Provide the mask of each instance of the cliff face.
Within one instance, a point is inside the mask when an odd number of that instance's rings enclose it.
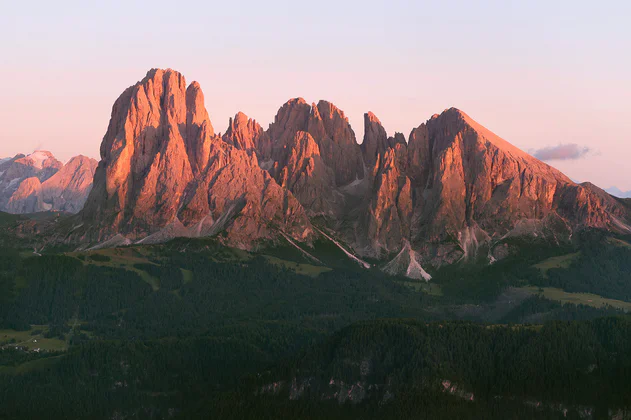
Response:
[[[82,156],[76,156],[64,165],[56,159],[50,152],[42,151],[37,151],[28,156],[20,155],[0,163],[0,210],[12,213],[29,213],[53,210],[74,213],[80,211],[92,186],[92,181],[97,162],[93,159]]]
[[[289,101],[281,107],[266,133],[266,141],[258,144],[257,152],[274,178],[282,185],[289,189],[304,206],[310,216],[322,215],[333,220],[342,218],[345,204],[340,188],[364,177],[364,166],[360,148],[356,141],[355,135],[343,112],[329,102],[321,101],[317,104],[308,105],[301,97]]]
[[[92,241],[102,241],[120,233],[132,241],[160,241],[176,236],[199,236],[220,234],[227,243],[253,249],[259,241],[287,235],[299,241],[309,241],[315,234],[308,217],[316,217],[320,226],[360,255],[382,258],[398,255],[396,262],[388,265],[390,271],[408,265],[405,271],[424,274],[421,264],[440,265],[478,256],[494,259],[493,247],[507,237],[529,235],[558,241],[568,240],[574,231],[590,227],[631,233],[629,208],[592,184],[577,185],[560,172],[506,142],[455,108],[448,109],[412,130],[407,141],[400,132],[391,137],[373,113],[365,114],[363,143],[359,145],[344,113],[326,100],[310,105],[300,97],[284,103],[267,130],[241,112],[231,119],[225,135],[216,136],[206,110],[200,85],[194,82],[187,86],[183,76],[172,70],[151,70],[144,79],[126,90],[114,104],[111,120],[101,146],[101,159],[94,180],[94,186],[81,216],[86,225],[82,235]],[[38,184],[33,179],[23,186],[25,191],[38,190]]]
[[[302,208],[290,192],[280,187],[259,165],[256,155],[243,147],[253,140],[249,135],[257,130],[239,117],[231,124],[233,130],[223,139],[216,136],[208,116],[199,84],[194,82],[187,87],[183,76],[175,71],[154,69],[141,81],[126,90],[114,104],[111,120],[101,146],[101,161],[95,174],[94,185],[82,215],[89,228],[84,235],[92,241],[101,241],[120,233],[131,240],[165,240],[173,236],[200,236],[225,232],[227,243],[247,248],[252,247],[260,239],[274,239],[281,231],[299,240],[307,240],[311,232],[310,224]]]

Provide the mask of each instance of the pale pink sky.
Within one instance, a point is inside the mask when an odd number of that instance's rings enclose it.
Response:
[[[607,9],[588,1],[530,2],[492,1],[436,4],[402,1],[322,1],[317,4],[285,1],[257,2],[194,2],[177,6],[172,2],[111,2],[97,6],[76,2],[34,4],[27,9],[16,4],[4,7],[0,18],[2,99],[0,103],[0,158],[44,147],[64,161],[79,153],[98,158],[99,145],[108,123],[112,104],[119,94],[153,67],[171,67],[183,73],[188,81],[200,81],[215,131],[225,131],[229,117],[241,110],[267,127],[283,102],[300,95],[308,101],[329,100],[344,110],[361,142],[364,111],[374,111],[390,134],[400,130],[407,136],[411,129],[447,107],[456,106],[488,128],[525,151],[571,143],[591,150],[579,159],[548,162],[576,180],[631,190],[631,171],[628,162],[631,151],[631,30],[626,20],[631,13],[628,2],[610,2]]]

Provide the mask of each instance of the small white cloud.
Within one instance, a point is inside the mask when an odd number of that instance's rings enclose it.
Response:
[[[567,144],[561,144],[557,146],[554,146],[538,149],[533,152],[533,156],[543,161],[558,160],[574,160],[583,158],[593,150],[588,147],[583,147],[573,143],[569,143]]]

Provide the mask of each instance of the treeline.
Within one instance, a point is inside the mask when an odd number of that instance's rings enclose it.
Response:
[[[564,269],[557,268],[548,270],[546,278],[541,278],[537,284],[546,285],[561,288],[570,292],[594,293],[608,298],[631,301],[631,245],[627,242],[619,242],[614,239],[603,239],[596,241],[589,241],[582,245],[580,257],[573,260],[568,268]],[[628,242],[631,238],[625,238]]]
[[[540,270],[534,267],[535,264],[551,256],[561,255],[574,251],[570,245],[554,245],[542,240],[510,239],[506,242],[510,249],[519,250],[515,253],[490,265],[485,252],[475,263],[469,262],[457,263],[440,269],[432,281],[440,284],[446,298],[455,303],[467,303],[492,302],[505,290],[509,287],[518,287],[538,283],[542,276]]]
[[[601,317],[611,316],[625,314],[622,310],[607,306],[597,308],[581,304],[561,303],[543,298],[539,295],[533,295],[525,300],[518,306],[505,315],[499,322],[505,324],[540,324],[546,321],[557,320],[561,321],[584,320],[589,320]]]
[[[520,252],[490,265],[485,260],[477,264],[462,265],[458,264],[443,268],[438,272],[433,281],[440,284],[446,298],[456,303],[492,302],[507,288],[534,285],[560,288],[569,292],[592,293],[613,299],[631,301],[631,236],[616,238],[611,233],[594,230],[577,233],[577,245],[554,246],[541,241],[512,240],[509,244]],[[578,252],[578,257],[572,259],[568,267],[547,269],[545,275],[534,265],[548,258]]]

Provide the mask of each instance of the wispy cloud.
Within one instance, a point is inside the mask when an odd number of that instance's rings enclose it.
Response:
[[[537,158],[544,161],[557,160],[574,160],[583,158],[593,150],[588,147],[580,146],[574,143],[569,143],[567,144],[562,144],[555,146],[547,147],[535,150],[532,154]]]

